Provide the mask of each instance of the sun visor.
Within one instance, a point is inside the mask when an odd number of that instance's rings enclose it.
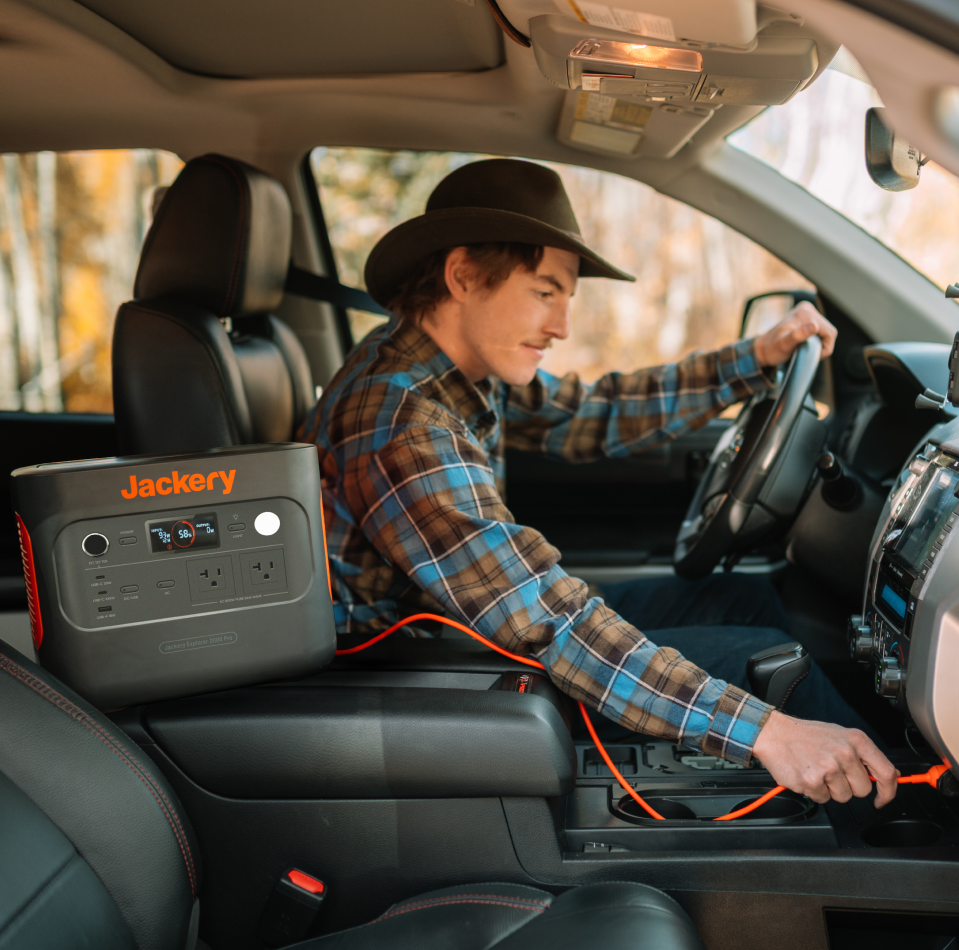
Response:
[[[528,35],[532,18],[547,15],[559,15],[587,27],[608,28],[631,34],[669,41],[692,41],[706,46],[720,45],[744,47],[752,43],[757,33],[757,6],[754,0],[613,0],[612,4],[574,0],[498,0],[498,7],[515,28]]]

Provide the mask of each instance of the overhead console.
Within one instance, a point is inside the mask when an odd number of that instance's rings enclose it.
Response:
[[[548,80],[570,91],[558,128],[558,137],[572,147],[608,155],[655,158],[671,157],[723,106],[766,106],[784,103],[811,80],[834,53],[834,48],[825,49],[822,40],[801,26],[801,18],[784,11],[758,6],[750,0],[687,0],[683,3],[616,0],[616,6],[567,0],[502,0],[500,7],[518,29],[526,28],[539,66]]]

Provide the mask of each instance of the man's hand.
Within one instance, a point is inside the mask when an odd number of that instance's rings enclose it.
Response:
[[[819,335],[822,340],[822,358],[832,354],[837,334],[837,329],[808,302],[801,302],[779,323],[771,329],[755,339],[756,354],[760,366],[765,367],[777,366],[789,359],[795,349],[813,335]]]
[[[778,783],[819,803],[824,803],[831,798],[839,802],[847,802],[852,796],[865,797],[873,790],[870,775],[876,778],[877,794],[874,805],[880,809],[895,797],[899,773],[868,737],[860,730],[848,729],[832,724],[794,719],[774,710],[762,729],[754,747],[754,753]]]

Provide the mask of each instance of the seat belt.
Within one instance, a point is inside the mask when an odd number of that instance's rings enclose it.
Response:
[[[374,301],[367,292],[341,284],[338,280],[307,271],[290,264],[284,287],[285,292],[312,300],[329,303],[335,307],[355,309],[386,316],[390,316],[389,312]]]

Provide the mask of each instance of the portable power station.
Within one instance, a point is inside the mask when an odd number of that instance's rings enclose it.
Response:
[[[304,675],[328,664],[336,645],[323,529],[320,478],[315,446],[288,443],[225,448],[187,455],[122,457],[30,466],[13,471],[13,498],[20,536],[33,638],[41,664],[99,708],[108,710],[132,704]]]

